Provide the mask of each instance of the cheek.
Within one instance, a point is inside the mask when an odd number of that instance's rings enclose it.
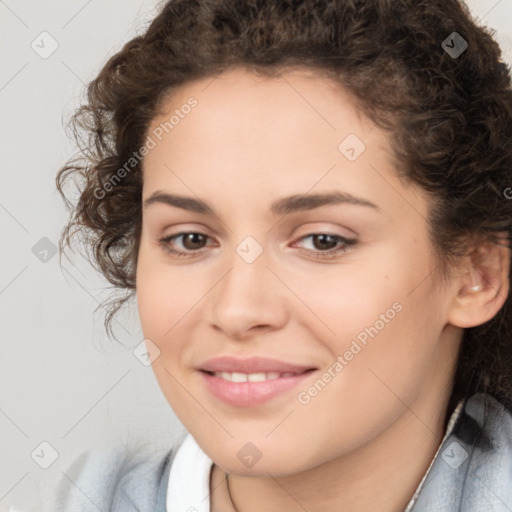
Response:
[[[137,299],[139,316],[144,338],[151,340],[160,350],[159,356],[153,361],[151,366],[157,381],[168,403],[181,420],[196,416],[197,412],[188,395],[180,384],[184,380],[180,372],[187,359],[187,335],[190,327],[187,323],[187,314],[191,313],[190,309],[198,300],[198,291],[196,287],[191,285],[190,274],[179,269],[164,265],[154,257],[152,261],[144,256],[139,256],[139,262],[137,270]]]
[[[155,337],[156,341],[170,338],[174,327],[198,299],[199,290],[196,284],[192,285],[191,274],[185,267],[178,267],[171,265],[166,265],[162,260],[162,256],[156,253],[157,249],[149,251],[142,249],[139,254],[137,273],[137,300],[140,319],[144,335],[149,338]]]
[[[395,378],[405,380],[409,377],[414,381],[414,373],[426,368],[435,348],[442,324],[442,314],[432,292],[432,280],[424,277],[429,275],[431,265],[426,248],[418,246],[408,248],[407,255],[393,247],[374,252],[370,261],[359,260],[356,264],[333,266],[313,278],[296,273],[291,287],[307,306],[298,305],[302,313],[294,317],[321,342],[330,354],[333,363],[339,355],[345,356],[346,362],[368,374],[368,368],[385,368],[393,380],[393,369],[402,368],[402,375]]]
[[[330,340],[337,350],[344,350],[346,342],[376,323],[379,330],[397,317],[397,310],[409,290],[407,277],[392,264],[386,266],[384,250],[370,258],[353,260],[337,265],[328,265],[320,271],[289,272],[287,277],[290,287],[301,301],[296,301],[296,318],[310,329],[314,329],[316,335],[319,339]],[[387,322],[383,325],[382,314]],[[360,338],[364,339],[363,333]]]

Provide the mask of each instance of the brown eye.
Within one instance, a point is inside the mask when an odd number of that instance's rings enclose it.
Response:
[[[357,243],[357,239],[350,239],[339,235],[324,233],[311,233],[300,238],[295,244],[309,240],[312,247],[307,249],[303,252],[316,258],[331,258],[342,254]]]
[[[159,240],[160,244],[164,250],[177,256],[193,256],[206,246],[209,237],[203,233],[195,232],[183,232],[176,234],[167,236]],[[175,242],[181,238],[181,243],[177,243]]]
[[[182,243],[184,248],[188,250],[195,250],[200,249],[205,245],[203,245],[208,237],[200,233],[187,233],[179,236],[183,236]]]
[[[320,250],[328,250],[333,248],[337,246],[338,240],[336,236],[325,234],[316,234],[312,236],[313,246]]]

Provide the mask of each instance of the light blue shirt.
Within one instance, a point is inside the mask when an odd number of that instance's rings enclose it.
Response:
[[[81,455],[65,473],[59,485],[50,496],[42,496],[42,512],[99,512],[209,512],[209,476],[212,462],[189,434],[180,446],[156,453],[152,457],[143,459],[129,455],[120,448],[104,451],[88,451]],[[445,435],[428,469],[404,512],[512,512],[512,414],[490,395],[479,393],[460,403],[450,416]]]

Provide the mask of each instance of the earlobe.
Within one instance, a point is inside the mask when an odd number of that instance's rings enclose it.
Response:
[[[509,295],[510,250],[505,241],[498,244],[487,241],[475,248],[467,258],[466,263],[467,270],[460,275],[457,281],[456,297],[454,297],[448,320],[450,324],[463,328],[475,327],[482,324],[493,318],[501,308]]]

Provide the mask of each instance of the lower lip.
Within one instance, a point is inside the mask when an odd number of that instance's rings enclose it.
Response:
[[[232,382],[222,378],[215,376],[203,371],[200,372],[208,389],[214,396],[231,405],[245,407],[256,405],[267,401],[282,393],[295,387],[314,372],[313,369],[302,374],[263,381],[255,382]]]

